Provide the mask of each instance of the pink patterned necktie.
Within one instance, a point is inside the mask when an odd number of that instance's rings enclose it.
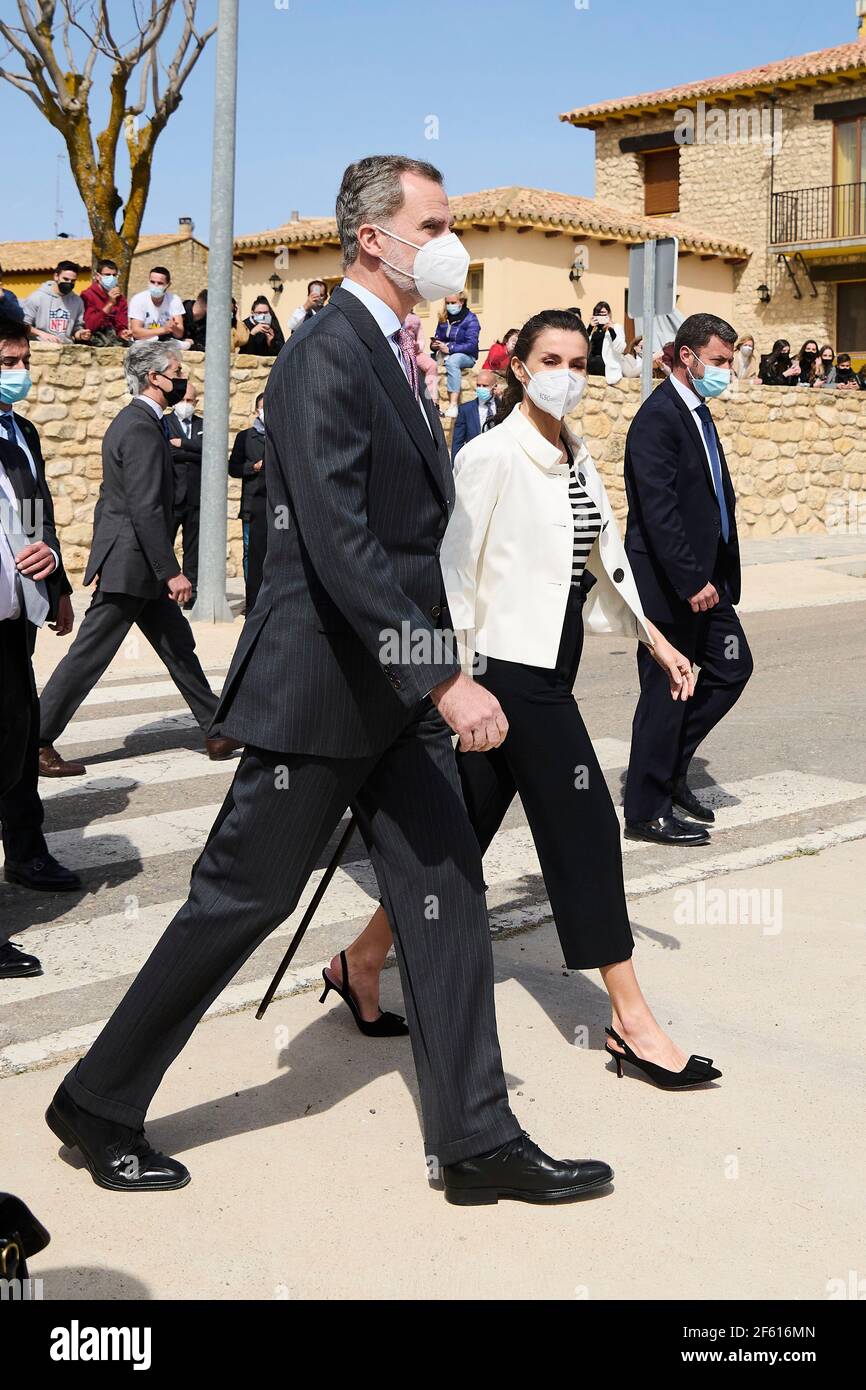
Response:
[[[416,354],[417,345],[415,334],[412,329],[403,326],[394,336],[399,346],[406,374],[415,398],[420,400],[419,391],[419,381]]]

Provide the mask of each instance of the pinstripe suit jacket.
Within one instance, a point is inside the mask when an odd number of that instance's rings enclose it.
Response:
[[[385,750],[407,723],[432,687],[461,669],[440,640],[446,604],[438,554],[454,498],[450,461],[438,417],[425,400],[429,430],[397,359],[373,317],[355,296],[336,288],[327,306],[292,336],[275,363],[266,391],[268,543],[262,586],[236,650],[212,728],[271,751],[301,752],[339,758],[365,756]]]

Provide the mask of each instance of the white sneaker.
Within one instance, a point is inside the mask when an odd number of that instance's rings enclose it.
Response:
[[[445,418],[452,419],[456,419],[458,415],[458,407],[452,404],[444,413]]]

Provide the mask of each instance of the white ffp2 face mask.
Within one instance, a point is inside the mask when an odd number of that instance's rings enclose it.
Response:
[[[416,250],[412,271],[381,258],[390,268],[404,274],[411,274],[421,298],[429,300],[459,293],[463,289],[470,262],[469,254],[455,233],[451,232],[432,239],[420,247],[373,223],[378,231]]]
[[[543,371],[533,375],[523,362],[524,369],[530,379],[526,391],[527,396],[540,408],[560,420],[577,406],[584,392],[587,379],[585,373],[577,373],[567,369],[556,369]]]

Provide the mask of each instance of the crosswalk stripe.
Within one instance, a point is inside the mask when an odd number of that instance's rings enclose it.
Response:
[[[140,714],[128,714],[84,720],[75,719],[67,727],[58,742],[62,749],[71,745],[100,742],[115,743],[128,735],[150,736],[194,728],[199,730],[195,719],[187,707],[158,712],[150,718]]]
[[[91,690],[82,703],[82,707],[152,700],[178,696],[178,688],[171,679],[126,684],[99,684]],[[219,694],[219,688],[215,682],[215,673],[211,672],[208,679],[215,694]]]
[[[625,881],[626,893],[632,901],[679,886],[713,877],[752,869],[800,853],[814,853],[866,837],[866,818],[822,830],[690,862]],[[102,1029],[105,1019],[9,1045],[0,1051],[0,1075],[13,1073],[85,1050]],[[142,910],[135,923],[136,959],[115,973],[122,975],[136,970],[162,930],[161,915],[169,919],[179,904],[170,902]],[[549,906],[543,898],[527,906],[494,908],[490,913],[491,927],[496,935],[541,924],[549,919]],[[270,975],[228,986],[208,1009],[206,1017],[242,1010],[258,1004],[271,979]],[[275,997],[281,999],[318,984],[326,959],[288,971]],[[7,983],[15,993],[4,993],[4,999],[39,998],[53,991],[49,977]],[[52,940],[67,951],[74,928],[55,928]],[[276,935],[288,935],[292,928],[285,924]],[[110,978],[90,971],[86,979]],[[332,925],[335,919],[329,909],[329,921],[318,925]],[[147,943],[140,928],[146,922]],[[65,983],[57,988],[69,988],[69,975]],[[330,891],[325,903],[330,908]],[[36,934],[28,933],[28,943]]]
[[[227,779],[233,776],[237,763],[237,758],[220,761],[211,761],[204,752],[181,749],[153,753],[137,758],[115,760],[102,764],[92,764],[93,770],[84,776],[54,779],[42,778],[38,786],[42,802],[82,795],[89,795],[159,785],[169,785],[201,777],[223,776]]]
[[[200,849],[219,810],[219,802],[196,807],[175,809],[139,817],[128,817],[50,833],[46,837],[50,852],[62,863],[75,870],[86,869]],[[724,831],[758,823],[802,811],[866,797],[866,783],[854,783],[790,770],[764,774],[703,792],[704,799],[717,810],[716,830]],[[516,872],[537,872],[537,863],[531,832],[527,826],[499,832],[484,861],[487,875],[516,877]],[[640,847],[641,841],[623,841],[623,852],[628,855]]]

